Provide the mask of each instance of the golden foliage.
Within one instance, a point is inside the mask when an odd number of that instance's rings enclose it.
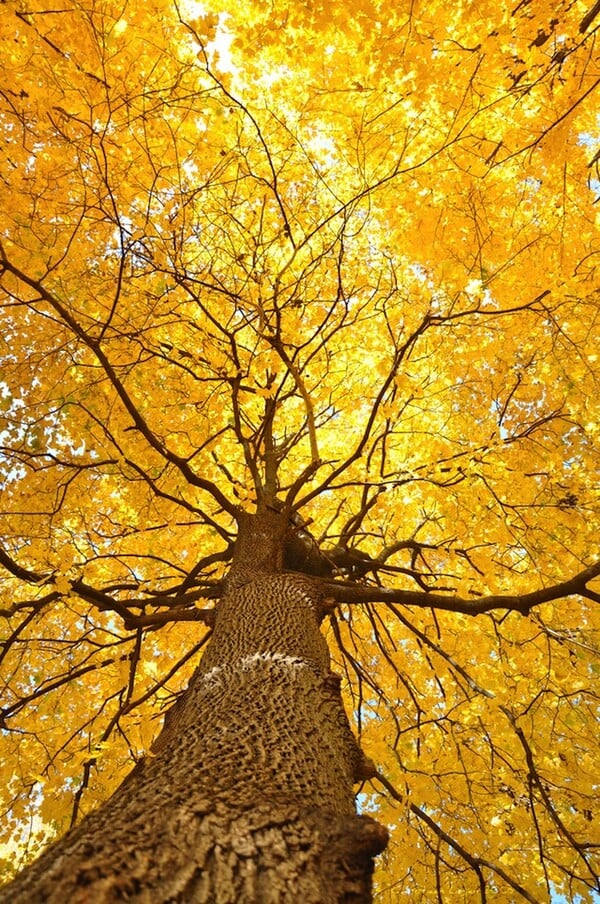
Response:
[[[5,0],[0,18],[1,262],[0,474],[2,498],[2,826],[29,858],[40,842],[104,798],[151,742],[163,709],[187,680],[206,637],[201,607],[216,595],[231,546],[234,506],[293,495],[324,550],[341,545],[379,559],[378,581],[423,594],[413,607],[387,602],[342,606],[329,631],[363,744],[388,783],[366,784],[359,799],[393,829],[377,880],[379,900],[471,900],[485,887],[497,901],[545,901],[556,891],[590,901],[597,882],[598,591],[545,603],[525,616],[511,605],[520,594],[564,581],[599,558],[599,238],[598,24],[584,3],[410,2],[216,2]],[[429,591],[466,598],[505,593],[508,602],[477,618],[428,606]],[[357,578],[376,586],[374,572]]]

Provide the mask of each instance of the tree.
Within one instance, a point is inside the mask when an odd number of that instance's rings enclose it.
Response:
[[[56,841],[0,895],[0,901],[367,901],[377,853],[376,899],[548,901],[555,892],[590,902],[599,888],[594,806],[597,794],[599,505],[598,494],[598,163],[596,5],[522,2],[511,11],[496,4],[352,3],[175,3],[8,0],[3,8],[1,280],[3,308],[1,394],[3,705],[1,745],[5,877]]]

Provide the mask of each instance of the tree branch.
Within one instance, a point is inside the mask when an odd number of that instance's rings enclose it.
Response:
[[[153,431],[139,411],[101,346],[101,340],[91,337],[60,300],[54,295],[39,281],[30,277],[10,262],[0,242],[0,262],[3,268],[23,283],[39,293],[40,299],[48,304],[59,316],[77,338],[81,340],[95,355],[135,426],[151,447],[177,468],[190,485],[198,487],[211,495],[219,506],[235,518],[238,514],[237,506],[230,501],[214,483],[196,474],[190,466],[187,460],[167,447]]]
[[[513,879],[498,865],[492,863],[485,859],[472,855],[458,842],[446,832],[422,809],[413,803],[409,803],[408,808],[419,820],[425,823],[428,827],[439,839],[443,841],[471,866],[482,881],[482,868],[486,868],[500,877],[516,892],[523,898],[533,904],[540,904],[539,899],[533,897],[526,889]],[[382,773],[378,771],[375,777],[397,802],[405,803],[402,796]]]
[[[319,586],[324,595],[333,598],[339,603],[358,604],[370,602],[397,603],[425,608],[438,609],[471,615],[476,615],[498,609],[517,611],[527,616],[531,608],[547,602],[575,595],[581,595],[598,602],[599,594],[587,589],[587,583],[600,575],[600,561],[591,565],[567,581],[521,595],[490,595],[470,600],[456,596],[447,596],[437,593],[398,589],[345,582],[321,580]]]

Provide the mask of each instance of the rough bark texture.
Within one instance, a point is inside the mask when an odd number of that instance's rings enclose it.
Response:
[[[301,901],[305,904],[370,901],[372,858],[385,847],[386,831],[370,818],[356,816],[352,789],[364,765],[342,706],[338,678],[330,672],[327,646],[319,630],[319,600],[311,579],[297,574],[280,574],[285,526],[280,515],[269,514],[241,518],[239,538],[225,596],[219,604],[213,637],[186,694],[169,714],[151,755],[140,763],[107,802],[49,850],[9,886],[0,891],[0,904],[97,904],[120,901],[160,904],[168,902],[234,904]]]

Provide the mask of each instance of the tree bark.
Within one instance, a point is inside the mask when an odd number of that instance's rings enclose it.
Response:
[[[170,712],[150,755],[140,762],[107,802],[53,846],[0,893],[0,904],[102,904],[106,902],[233,904],[301,901],[305,904],[330,904],[371,901],[372,858],[386,846],[386,831],[371,818],[357,816],[352,784],[364,776],[364,762],[343,708],[338,677],[330,672],[328,648],[319,629],[320,603],[315,583],[307,576],[281,573],[286,524],[282,515],[266,511],[256,516],[240,516],[240,532],[225,594],[217,608],[214,634],[186,693]]]

